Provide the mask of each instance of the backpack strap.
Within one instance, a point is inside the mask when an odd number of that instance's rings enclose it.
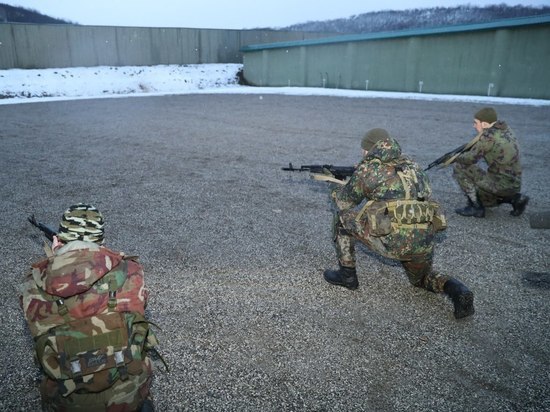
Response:
[[[415,190],[418,184],[418,179],[415,170],[407,165],[403,166],[396,166],[396,172],[402,183],[403,188],[405,192],[405,196],[404,199],[412,199],[413,197],[411,193],[414,185]],[[416,195],[417,189],[415,191],[415,198],[417,197]]]
[[[125,277],[129,276],[128,275],[128,261],[125,259],[123,259],[116,268],[115,268],[109,272],[109,276],[108,285],[109,293],[108,308],[110,312],[114,311],[116,310],[117,302],[116,293],[118,289],[118,286],[116,278],[116,272],[123,272]]]

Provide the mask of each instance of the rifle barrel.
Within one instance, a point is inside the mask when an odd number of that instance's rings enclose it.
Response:
[[[347,177],[352,176],[356,168],[352,166],[335,166],[328,164],[320,164],[302,165],[298,168],[293,167],[291,162],[288,167],[283,167],[282,170],[287,171],[307,171],[313,174],[330,174],[340,180],[343,180]]]
[[[53,241],[53,237],[58,234],[53,230],[44,224],[40,222],[37,221],[34,215],[32,215],[28,217],[28,221],[34,226],[38,228],[38,229],[42,231],[48,240]]]

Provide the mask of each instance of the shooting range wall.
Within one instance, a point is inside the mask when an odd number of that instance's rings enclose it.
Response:
[[[323,39],[247,46],[243,47],[244,78],[250,85],[265,86],[279,86],[320,87],[365,90],[445,94],[502,96],[524,98],[550,99],[550,14],[536,17],[512,19],[483,24],[455,26],[433,29],[409,30],[359,35],[349,35]]]
[[[174,64],[237,63],[242,63],[242,47],[249,44],[304,40],[328,37],[328,33],[310,33],[262,30],[236,30],[214,29],[123,27],[36,24],[0,23],[0,69],[10,69],[14,68],[29,69],[72,67],[115,66],[130,66]]]

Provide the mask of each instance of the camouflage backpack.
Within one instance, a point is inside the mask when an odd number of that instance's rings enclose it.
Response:
[[[148,396],[152,377],[152,365],[147,353],[158,343],[144,315],[148,294],[145,288],[142,266],[135,259],[90,242],[75,241],[67,244],[54,255],[32,265],[32,272],[23,283],[21,301],[25,316],[35,343],[36,357],[44,373],[41,390],[44,409],[60,411],[99,411],[103,410],[122,411],[136,410]]]

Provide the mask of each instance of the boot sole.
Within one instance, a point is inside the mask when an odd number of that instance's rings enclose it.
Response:
[[[454,315],[456,319],[461,319],[472,315],[475,313],[474,304],[474,297],[472,292],[468,292],[460,295],[454,302]]]

